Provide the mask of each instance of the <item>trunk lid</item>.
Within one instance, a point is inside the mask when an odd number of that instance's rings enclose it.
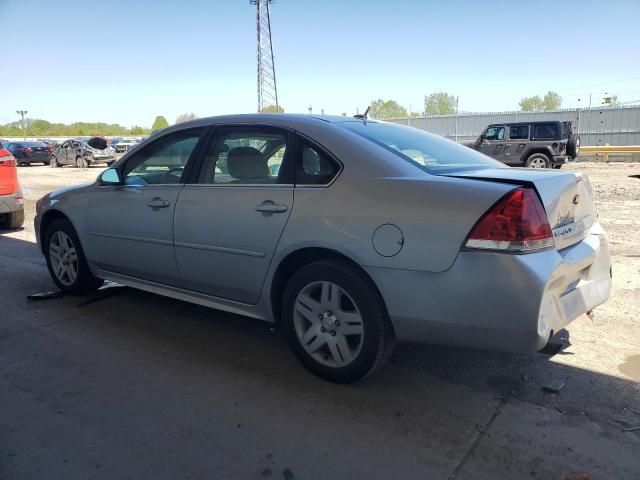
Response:
[[[447,176],[505,183],[534,187],[541,199],[553,232],[556,248],[561,249],[574,244],[585,238],[590,228],[597,221],[597,214],[592,194],[592,189],[587,176],[579,172],[560,172],[521,168],[497,168],[449,173]]]

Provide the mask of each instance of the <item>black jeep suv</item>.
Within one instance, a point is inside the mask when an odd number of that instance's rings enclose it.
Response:
[[[571,122],[549,121],[538,122],[501,123],[489,125],[480,137],[466,145],[506,164],[513,166],[524,166],[534,168],[560,168],[563,164],[575,159],[579,153],[580,143],[579,135],[573,133]]]

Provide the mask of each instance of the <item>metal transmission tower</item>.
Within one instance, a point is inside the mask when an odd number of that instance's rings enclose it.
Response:
[[[273,0],[250,0],[250,3],[257,6],[257,15],[256,19],[257,31],[257,81],[258,103],[258,113],[270,106],[279,107],[278,100],[276,82],[275,67],[273,54],[272,41],[270,18],[270,5]]]

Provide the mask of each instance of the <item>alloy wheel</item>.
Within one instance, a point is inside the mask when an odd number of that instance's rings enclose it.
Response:
[[[346,291],[334,283],[327,281],[317,281],[307,285],[298,293],[294,305],[294,327],[299,341],[306,352],[318,362],[328,367],[344,367],[352,363],[358,356],[362,348],[364,340],[364,331],[362,317],[356,304]]]
[[[543,158],[539,157],[536,157],[531,160],[530,164],[530,168],[546,168],[546,162]]]
[[[78,258],[76,249],[70,236],[59,230],[52,235],[49,245],[49,255],[52,269],[57,278],[63,285],[68,286],[72,285],[75,281],[78,275]]]

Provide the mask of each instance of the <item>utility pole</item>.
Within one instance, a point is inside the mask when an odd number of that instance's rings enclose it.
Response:
[[[588,112],[589,110],[588,116],[587,135],[587,145],[590,145],[590,141],[591,121],[591,111],[592,99],[592,95],[590,92],[589,97],[589,103]]]
[[[313,106],[309,105],[308,109],[310,116],[312,113],[312,107]]]
[[[275,67],[272,43],[272,39],[270,19],[270,5],[273,0],[250,0],[250,4],[256,5],[257,9],[256,23],[257,35],[257,83],[258,105],[258,112],[262,111],[266,108],[274,105],[279,112],[279,107],[277,91]]]
[[[26,140],[26,134],[25,115],[29,112],[25,110],[18,110],[15,112],[19,115],[21,115],[21,125],[23,132],[23,136],[25,142]]]
[[[455,122],[455,140],[457,143],[458,139],[458,124],[459,100],[459,96],[456,96],[456,103]]]

